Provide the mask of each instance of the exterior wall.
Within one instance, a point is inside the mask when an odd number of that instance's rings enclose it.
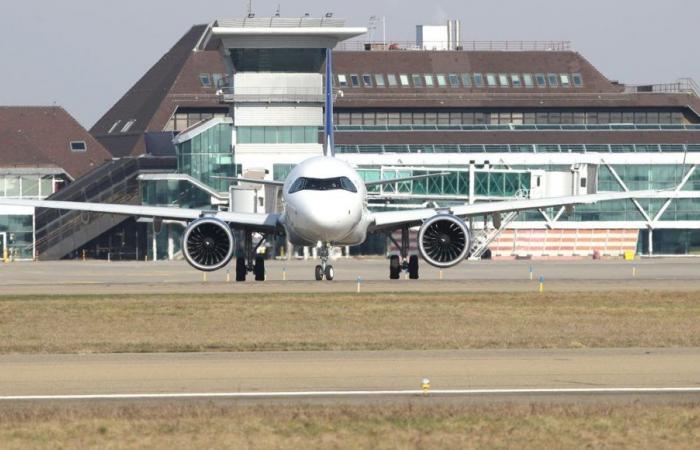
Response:
[[[34,215],[34,208],[22,207],[0,206],[0,247],[3,245],[3,236],[7,244],[8,256],[14,260],[30,260],[34,259],[34,246],[35,238]],[[4,249],[0,248],[0,261],[2,262]]]

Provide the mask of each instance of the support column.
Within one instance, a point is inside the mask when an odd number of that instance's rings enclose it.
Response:
[[[649,228],[648,233],[648,250],[649,256],[653,256],[653,229],[651,228]]]

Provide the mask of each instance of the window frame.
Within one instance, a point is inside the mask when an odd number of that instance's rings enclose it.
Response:
[[[571,82],[571,78],[570,74],[566,73],[561,73],[560,75],[559,73],[559,78],[560,86],[564,88],[570,88],[572,84]]]
[[[551,88],[555,88],[559,87],[559,78],[558,74],[554,73],[548,73],[547,76],[547,82],[549,87]]]
[[[499,73],[498,76],[498,81],[499,87],[504,88],[509,88],[510,86],[510,82],[509,77],[507,73]]]
[[[412,82],[414,88],[424,88],[425,86],[425,82],[422,74],[411,74],[410,78]]]
[[[520,74],[512,73],[514,74],[510,74],[511,84],[512,88],[522,88],[522,81],[521,76]]]
[[[573,87],[578,88],[582,88],[583,86],[583,78],[581,74],[579,73],[573,73],[571,78]]]
[[[136,122],[136,119],[132,119],[130,120],[124,124],[125,125],[121,128],[120,133],[127,133],[133,126]]]
[[[460,78],[458,74],[454,73],[449,73],[451,74],[447,74],[447,76],[450,87],[455,88],[461,87],[460,86]],[[456,79],[456,83],[452,82]]]
[[[354,88],[358,88],[361,87],[361,79],[359,75],[357,74],[351,74],[349,75],[350,81],[350,87]]]
[[[403,88],[407,88],[411,87],[411,80],[408,74],[399,74],[399,85]]]
[[[200,73],[199,76],[199,80],[201,87],[208,88],[212,87],[212,79],[211,74],[207,73]]]
[[[364,74],[361,76],[362,86],[365,87],[374,87],[373,80],[373,78],[371,74]]]
[[[538,73],[536,74],[535,75],[535,82],[537,87],[540,88],[546,88],[547,86],[547,75],[543,73]]]
[[[338,86],[341,87],[349,87],[349,82],[348,78],[346,74],[338,74],[337,76],[338,82]]]
[[[69,147],[72,153],[85,153],[87,150],[87,146],[86,141],[82,140],[77,140],[73,141],[69,141]],[[76,149],[73,144],[81,144],[83,148],[80,148]]]
[[[489,88],[497,88],[499,87],[498,82],[498,78],[497,74],[493,73],[487,73],[486,76],[486,86]]]
[[[431,74],[425,74],[423,75],[423,79],[426,88],[431,88],[435,87],[435,77]]]
[[[438,74],[435,76],[437,87],[443,88],[448,86],[448,82],[447,75],[443,73],[442,74]],[[441,84],[441,80],[442,78],[442,82]]]
[[[482,73],[473,73],[472,76],[473,82],[473,86],[476,88],[483,88],[485,85],[485,81],[484,77]]]
[[[523,82],[523,86],[528,89],[535,88],[536,84],[533,74],[529,73],[526,73],[522,75]],[[529,83],[528,85],[528,81],[529,79]]]
[[[386,87],[386,82],[385,78],[383,74],[374,74],[374,85],[378,88],[382,88]]]
[[[399,80],[396,75],[396,74],[391,73],[393,74],[387,74],[387,86],[391,88],[392,87],[396,87],[400,86]]]

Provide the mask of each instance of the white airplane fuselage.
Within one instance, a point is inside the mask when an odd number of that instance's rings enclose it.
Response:
[[[363,180],[352,166],[345,162],[335,158],[322,156],[308,159],[302,162],[293,169],[285,181],[283,188],[284,211],[281,220],[290,242],[295,245],[314,246],[319,242],[335,245],[358,245],[365,241],[371,218],[367,206],[367,189]]]

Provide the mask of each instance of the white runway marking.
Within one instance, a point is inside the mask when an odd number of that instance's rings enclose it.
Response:
[[[131,394],[96,394],[74,395],[40,395],[0,396],[0,401],[18,401],[33,400],[48,401],[71,400],[137,400],[160,399],[197,399],[218,398],[229,399],[292,398],[316,398],[333,397],[340,398],[393,396],[397,397],[414,396],[459,396],[502,395],[585,395],[646,394],[683,394],[700,393],[700,387],[674,387],[672,388],[563,388],[541,389],[474,389],[452,390],[430,390],[427,394],[421,390],[389,390],[367,391],[317,391],[271,392],[197,393],[153,393]]]

